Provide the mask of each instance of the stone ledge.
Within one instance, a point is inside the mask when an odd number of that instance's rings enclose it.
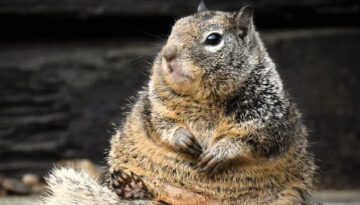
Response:
[[[318,193],[315,194],[315,196],[318,200],[323,202],[324,205],[360,205],[360,190],[350,190],[342,191],[329,190],[325,191],[322,191]],[[14,205],[12,204],[21,205],[27,205],[33,203],[34,203],[40,198],[37,196],[31,196],[27,197],[21,196],[15,196],[11,197],[0,197],[0,205]]]

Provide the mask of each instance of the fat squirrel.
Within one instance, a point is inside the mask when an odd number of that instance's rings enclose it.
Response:
[[[313,176],[316,168],[313,158],[307,151],[307,132],[296,105],[290,101],[274,64],[267,52],[253,24],[253,11],[249,6],[245,6],[235,13],[207,10],[202,3],[196,14],[177,20],[165,45],[154,61],[149,83],[143,90],[139,91],[137,100],[124,122],[112,138],[108,159],[111,189],[92,180],[84,172],[78,173],[67,169],[56,170],[49,178],[50,189],[52,193],[43,200],[41,204],[51,204],[51,200],[55,200],[59,204],[156,204],[160,203],[173,204],[230,204],[253,205],[263,204],[282,205],[315,205],[311,195],[313,187]]]

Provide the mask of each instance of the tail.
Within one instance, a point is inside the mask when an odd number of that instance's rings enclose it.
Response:
[[[52,171],[50,175],[46,179],[48,186],[48,194],[41,199],[37,205],[117,205],[122,204],[143,205],[158,204],[152,201],[144,200],[136,200],[132,201],[124,200],[120,199],[116,194],[105,185],[96,180],[84,171],[75,171],[74,169],[64,168],[60,168]]]

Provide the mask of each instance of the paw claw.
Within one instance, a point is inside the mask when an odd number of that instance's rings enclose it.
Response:
[[[196,156],[200,155],[202,151],[201,148],[201,147],[194,137],[189,131],[185,129],[182,129],[178,131],[176,138],[175,145],[177,150]]]
[[[117,195],[123,198],[130,199],[138,199],[151,198],[148,196],[152,196],[152,195],[147,189],[147,188],[142,180],[140,176],[137,175],[132,172],[131,171],[129,175],[121,171],[115,171],[111,176],[111,184],[114,190]]]
[[[220,158],[215,154],[208,150],[199,156],[199,162],[197,163],[197,167],[198,167],[200,172],[206,172],[204,173],[214,174],[220,171],[223,167],[223,160]]]

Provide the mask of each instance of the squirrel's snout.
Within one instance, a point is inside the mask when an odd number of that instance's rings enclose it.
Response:
[[[168,46],[164,48],[163,52],[163,56],[168,63],[169,63],[175,59],[178,55],[178,48],[175,46]]]

